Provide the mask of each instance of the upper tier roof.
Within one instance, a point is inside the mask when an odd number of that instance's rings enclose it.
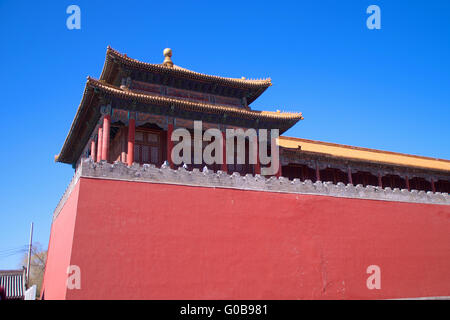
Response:
[[[100,79],[112,84],[113,80],[112,76],[114,69],[122,65],[132,68],[152,73],[164,74],[178,78],[182,78],[194,81],[198,81],[204,83],[209,83],[212,85],[220,85],[232,88],[237,88],[246,92],[247,102],[250,104],[270,86],[272,85],[270,78],[260,79],[230,78],[204,74],[183,68],[172,63],[171,58],[171,51],[165,51],[166,59],[162,64],[155,64],[143,62],[131,58],[124,54],[120,53],[108,46],[107,50],[105,63],[101,74]]]

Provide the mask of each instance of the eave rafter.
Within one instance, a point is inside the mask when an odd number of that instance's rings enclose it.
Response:
[[[301,113],[287,112],[282,113],[278,112],[260,111],[250,110],[243,108],[222,105],[197,102],[167,97],[133,92],[121,89],[106,83],[89,77],[87,82],[87,86],[98,89],[115,97],[134,100],[146,103],[161,105],[172,105],[179,106],[187,110],[203,111],[206,112],[235,114],[245,118],[252,119],[260,118],[261,120],[265,120],[288,121],[293,120],[297,121],[303,119],[302,114]]]

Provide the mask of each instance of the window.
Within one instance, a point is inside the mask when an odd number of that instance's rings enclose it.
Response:
[[[160,132],[151,130],[140,131],[136,130],[135,137],[135,145],[134,154],[135,162],[142,164],[153,164],[158,165],[162,163],[161,156],[161,137]]]

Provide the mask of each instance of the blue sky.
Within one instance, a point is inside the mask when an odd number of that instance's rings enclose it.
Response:
[[[0,1],[0,6],[0,69],[2,141],[0,200],[0,269],[17,268],[21,255],[7,255],[5,250],[22,246],[28,242],[30,221],[35,222],[35,239],[45,247],[48,243],[52,213],[74,173],[70,165],[54,164],[53,158],[60,150],[79,104],[87,76],[99,77],[104,62],[107,45],[142,61],[162,63],[162,49],[172,47],[174,64],[200,72],[231,77],[271,77],[273,84],[252,106],[256,110],[302,111],[305,118],[285,135],[386,150],[450,159],[450,1],[377,1],[294,1],[290,2],[236,1],[47,1],[31,4],[27,1]],[[68,30],[66,26],[66,9],[71,3],[81,7],[81,30]],[[366,26],[366,7],[376,3],[381,9],[381,30],[369,30]]]

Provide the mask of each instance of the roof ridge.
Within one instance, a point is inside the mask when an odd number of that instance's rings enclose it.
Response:
[[[264,86],[268,87],[272,85],[271,79],[270,77],[262,79],[247,79],[227,77],[206,74],[190,70],[179,66],[173,67],[169,67],[162,64],[157,64],[145,62],[132,58],[125,54],[119,52],[108,45],[107,48],[107,56],[110,54],[125,60],[126,61],[144,66],[151,67],[159,68],[162,70],[171,70],[177,72],[184,73],[196,76],[209,78],[212,80],[225,80],[239,84],[247,84]]]
[[[7,270],[0,270],[0,274],[5,273],[14,273],[12,272],[20,273],[18,272],[22,273],[23,271],[23,269],[9,269]]]

